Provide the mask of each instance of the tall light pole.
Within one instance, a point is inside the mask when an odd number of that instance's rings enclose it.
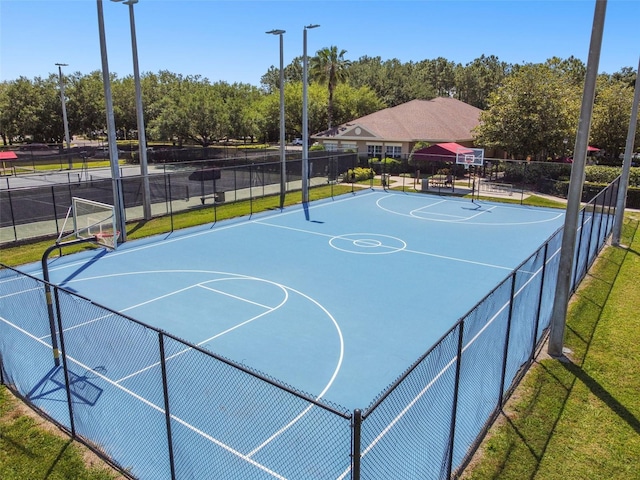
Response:
[[[133,62],[136,103],[137,121],[139,148],[139,154],[141,175],[143,180],[143,214],[145,220],[150,220],[152,217],[150,195],[150,191],[147,162],[147,151],[141,88],[138,61],[134,11],[133,5],[139,2],[137,0],[127,0],[123,3],[129,7],[130,26]],[[111,1],[119,2],[123,0],[113,0]]]
[[[107,55],[103,11],[102,0],[97,0],[97,7],[102,69],[103,83],[106,107],[106,116],[108,140],[109,153],[112,181],[113,199],[116,219],[115,217],[116,228],[120,233],[119,243],[126,241],[126,222],[119,169],[116,138],[113,104]]]
[[[283,53],[283,34],[287,32],[284,30],[275,29],[265,33],[279,36],[280,44],[280,56],[279,79],[280,101],[280,154],[281,166],[280,189],[280,208],[284,207],[286,188],[286,165],[285,142],[285,120],[284,97],[284,76]]]
[[[55,64],[59,69],[59,84],[62,110],[64,129],[66,147],[68,151],[70,148],[70,138],[66,108],[66,102],[64,90],[64,81],[61,66],[68,66],[68,64],[57,63]],[[71,157],[69,157],[69,169],[73,168]]]
[[[595,94],[595,90],[602,40],[607,0],[597,0],[595,10],[580,115],[575,143],[565,218],[558,270],[558,274],[549,332],[548,352],[551,357],[562,358],[565,333],[566,317],[571,287],[571,280],[579,215],[580,203],[584,180],[584,176],[589,134]]]
[[[623,166],[619,186],[613,227],[612,242],[614,246],[620,246],[621,233],[626,202],[628,185],[630,176],[631,156],[633,150],[640,97],[640,60],[637,68],[636,75],[634,99],[632,105],[631,115],[623,160]]]
[[[308,69],[307,46],[307,30],[319,27],[321,25],[312,24],[311,25],[305,26],[303,30],[303,92],[302,131],[302,199],[303,203],[307,203],[309,200],[309,187],[308,183],[309,179],[308,139]]]

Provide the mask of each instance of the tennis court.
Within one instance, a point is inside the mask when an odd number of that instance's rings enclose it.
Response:
[[[108,443],[107,455],[135,466],[134,473],[142,478],[170,478],[169,470],[184,468],[195,478],[349,478],[353,411],[366,408],[487,295],[519,267],[522,285],[532,282],[542,269],[520,265],[560,229],[565,211],[399,192],[367,191],[124,244],[115,251],[94,250],[49,261],[50,279],[66,291],[57,301],[67,351],[77,429],[90,428],[85,435]],[[14,380],[47,410],[59,408],[64,391],[61,371],[54,368],[45,375],[32,372]],[[28,311],[12,323],[17,333],[29,329],[28,339],[14,341],[37,343],[40,351],[33,355],[33,369],[41,370],[40,360],[51,356],[51,335],[46,321],[34,326]],[[436,369],[433,382],[452,382],[451,357],[444,356],[430,367]],[[385,424],[366,444],[368,453],[405,414],[384,420],[384,412],[378,416]],[[19,304],[37,288],[27,283],[3,298]],[[441,475],[442,465],[416,459],[415,471],[433,471],[434,478]],[[429,423],[429,438],[446,437],[450,424]],[[447,399],[441,404],[429,400],[430,415],[451,409]],[[201,362],[205,351],[225,360],[212,367]],[[206,459],[206,471],[193,472],[195,452]],[[144,324],[172,334],[160,340],[161,361],[156,354],[158,334]],[[136,325],[102,309],[100,305],[142,322]],[[117,417],[116,425],[96,426],[95,419]],[[36,277],[41,275],[39,264],[21,269]],[[502,301],[485,318],[496,317],[505,309]],[[168,453],[166,427],[175,445],[182,445]],[[300,396],[283,396],[281,385],[288,386]],[[407,410],[425,394],[423,390],[404,406]],[[413,439],[393,440],[400,449]],[[238,372],[236,366],[257,374],[250,377]],[[133,424],[140,431],[121,433]],[[20,284],[12,276],[2,282]]]

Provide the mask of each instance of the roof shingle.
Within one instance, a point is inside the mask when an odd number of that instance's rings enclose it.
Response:
[[[413,100],[397,106],[381,110],[357,119],[330,130],[319,133],[315,137],[331,138],[336,137],[352,137],[348,133],[354,130],[348,127],[357,125],[370,132],[379,138],[389,141],[406,141],[413,142],[417,141],[440,142],[470,142],[473,138],[472,129],[479,124],[481,110],[475,107],[453,98],[443,97],[438,97],[431,100]]]

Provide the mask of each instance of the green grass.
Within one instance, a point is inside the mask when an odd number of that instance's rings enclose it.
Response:
[[[463,478],[478,480],[492,479],[517,480],[525,479],[556,480],[613,479],[627,480],[640,479],[640,380],[637,369],[640,364],[640,290],[637,285],[640,274],[640,215],[628,213],[625,221],[622,241],[629,247],[607,247],[578,290],[569,307],[565,345],[572,351],[565,361],[543,358],[533,367],[508,404],[496,426],[492,429]]]
[[[0,478],[4,480],[25,480],[30,479],[65,480],[107,480],[121,477],[96,460],[91,461],[97,466],[87,466],[87,460],[80,445],[65,436],[39,425],[44,421],[25,413],[25,408],[4,386],[0,386]]]

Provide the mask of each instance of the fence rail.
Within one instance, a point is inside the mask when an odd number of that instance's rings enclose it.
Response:
[[[136,478],[177,479],[197,477],[251,479],[274,478],[431,479],[450,478],[464,468],[502,406],[529,367],[549,325],[557,278],[562,232],[557,232],[460,320],[366,409],[352,411],[315,399],[273,380],[52,284],[55,325],[53,335],[58,335],[62,362],[57,368],[53,361],[44,281],[3,265],[0,271],[0,381],[87,445]],[[572,285],[574,291],[612,232],[619,178],[600,193],[581,211]],[[300,411],[307,411],[287,440],[269,449],[266,442],[256,448],[254,438],[268,438],[294,418],[300,419]],[[148,367],[137,392],[130,389],[125,373],[135,366]],[[193,400],[205,392],[209,399],[204,405]]]

